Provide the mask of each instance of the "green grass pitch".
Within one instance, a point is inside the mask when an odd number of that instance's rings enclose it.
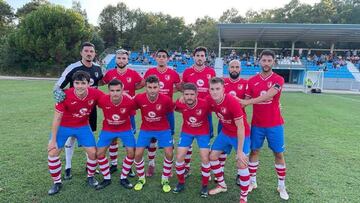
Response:
[[[225,177],[229,190],[225,193],[202,200],[199,195],[201,181],[200,174],[198,148],[194,147],[192,166],[192,174],[187,180],[186,189],[182,194],[165,193],[161,191],[160,182],[162,163],[162,150],[157,151],[157,168],[155,176],[147,179],[147,183],[142,191],[126,190],[119,185],[119,172],[112,175],[113,183],[107,189],[96,191],[86,185],[85,160],[85,155],[82,149],[76,148],[73,163],[73,179],[69,181],[63,181],[63,188],[60,193],[54,196],[48,196],[47,191],[51,185],[51,180],[47,167],[47,145],[53,114],[53,102],[51,90],[54,82],[46,81],[20,81],[0,80],[0,178],[0,202],[149,202],[238,202],[240,192],[234,181],[236,170],[235,166],[234,153],[227,160],[225,171]],[[360,202],[359,190],[360,186],[360,95],[340,95],[330,94],[308,95],[301,93],[288,93],[284,92],[281,100],[283,115],[285,119],[286,157],[288,171],[286,182],[290,198],[289,202]],[[281,202],[276,190],[277,180],[273,164],[273,155],[268,148],[264,147],[260,157],[260,167],[258,171],[258,189],[249,194],[248,202]],[[176,134],[178,135],[181,122],[180,115],[176,112]],[[119,165],[124,155],[124,150],[120,148]],[[173,188],[176,183],[176,175],[170,181]],[[101,116],[98,121],[101,128]],[[101,180],[101,176],[97,174],[97,179]],[[216,186],[212,182],[209,187]],[[139,127],[139,118],[136,125]],[[135,183],[135,178],[130,182]]]

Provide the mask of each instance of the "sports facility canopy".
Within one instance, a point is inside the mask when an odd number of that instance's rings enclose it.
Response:
[[[222,48],[220,43],[228,41],[255,41],[255,51],[257,47],[257,42],[264,41],[288,41],[293,43],[292,49],[294,48],[294,44],[298,41],[308,42],[321,41],[325,41],[330,43],[333,51],[335,42],[360,42],[360,24],[305,24],[289,23],[291,24],[283,23],[235,23],[233,24],[218,24],[219,50],[219,55]]]

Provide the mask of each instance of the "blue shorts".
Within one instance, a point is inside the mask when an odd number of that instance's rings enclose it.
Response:
[[[279,126],[265,128],[261,127],[252,126],[251,129],[251,149],[253,150],[257,150],[261,148],[266,137],[268,143],[268,147],[274,152],[276,153],[280,153],[285,151],[284,134],[284,130],[283,125],[279,125]]]
[[[77,139],[79,146],[86,147],[95,147],[96,145],[95,139],[91,129],[89,125],[84,125],[86,126],[76,127],[67,127],[59,126],[57,133],[56,142],[59,149],[63,148],[66,142],[69,137],[74,137]],[[52,136],[50,132],[50,140]]]
[[[156,138],[158,141],[158,146],[162,148],[168,147],[172,147],[173,145],[173,139],[171,135],[171,131],[170,130],[154,131],[148,131],[140,130],[140,132],[137,140],[136,147],[148,147],[152,138]]]
[[[209,128],[210,136],[211,138],[214,137],[213,126],[213,124],[212,113],[210,113],[208,114]]]
[[[191,146],[194,139],[194,137],[197,141],[198,146],[201,150],[201,148],[209,149],[210,147],[210,135],[195,135],[189,134],[182,132],[181,132],[179,140],[178,147],[189,147]]]
[[[175,121],[174,112],[171,112],[167,114],[167,119],[169,123],[171,132],[171,135],[174,135],[175,133]]]
[[[99,136],[97,144],[97,147],[108,147],[111,143],[114,138],[120,138],[122,142],[125,147],[135,147],[135,139],[133,134],[131,130],[119,132],[113,132],[102,130]]]
[[[136,116],[132,115],[131,114],[130,119],[132,131],[135,136],[136,133],[136,124],[135,117]]]
[[[230,137],[226,135],[222,132],[220,132],[220,133],[216,138],[210,150],[223,151],[229,155],[233,147],[237,152],[238,142],[238,138],[236,137]],[[245,136],[243,147],[243,153],[247,155],[250,153],[250,138],[248,135],[246,138]]]

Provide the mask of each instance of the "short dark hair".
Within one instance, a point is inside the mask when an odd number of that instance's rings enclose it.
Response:
[[[198,46],[200,47],[196,47],[193,52],[194,57],[196,53],[199,52],[203,51],[205,54],[206,56],[207,52],[207,48],[202,46]]]
[[[90,74],[87,72],[80,70],[78,71],[77,71],[73,74],[72,79],[74,81],[81,81],[86,80],[89,84],[90,80]]]
[[[168,56],[166,57],[169,57],[169,53],[165,50],[163,49],[159,49],[158,51],[157,49],[156,55],[158,55],[158,53],[164,53]]]
[[[123,49],[118,49],[120,50],[116,50],[116,55],[121,54],[119,55],[127,54],[125,55],[129,56],[129,52],[127,50]]]
[[[265,50],[263,50],[260,54],[259,60],[260,58],[261,60],[262,56],[266,55],[264,56],[270,56],[274,59],[275,59],[275,55],[274,51],[267,49]]]
[[[120,85],[121,87],[122,88],[123,88],[123,84],[120,80],[116,79],[111,80],[108,84],[108,88],[110,88],[110,86],[115,86]]]
[[[224,85],[224,80],[222,78],[218,77],[214,77],[210,79],[209,83],[211,84],[215,84],[219,83],[223,85]]]
[[[195,90],[193,91],[197,92],[197,88],[195,84],[193,83],[184,83],[182,86],[183,91],[188,90]]]
[[[151,75],[147,77],[145,82],[148,83],[159,83],[159,78],[155,75]]]
[[[82,48],[80,50],[82,51],[84,47],[85,47],[89,46],[94,48],[95,50],[95,45],[89,42],[84,42],[82,43],[80,48]]]

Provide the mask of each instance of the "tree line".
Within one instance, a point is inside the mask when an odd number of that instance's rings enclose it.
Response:
[[[180,50],[191,49],[200,45],[205,46],[212,50],[216,50],[218,46],[217,23],[321,23],[344,24],[360,24],[360,0],[323,0],[313,5],[304,4],[297,0],[292,0],[287,4],[279,8],[256,11],[252,10],[247,11],[245,15],[241,15],[237,9],[231,8],[223,12],[222,16],[218,19],[207,16],[198,17],[193,24],[187,25],[182,17],[174,17],[168,14],[160,13],[145,12],[138,9],[131,9],[125,4],[121,2],[116,5],[108,5],[103,9],[98,18],[98,26],[89,23],[86,12],[81,6],[79,1],[73,1],[72,8],[67,9],[62,6],[52,4],[45,0],[33,0],[15,11],[5,0],[0,0],[0,73],[5,74],[33,75],[50,76],[59,74],[68,64],[78,60],[80,43],[84,41],[90,41],[95,44],[98,55],[121,47],[130,50],[141,50],[144,45],[149,46],[152,51],[161,48],[172,50]],[[262,42],[268,46],[289,47],[289,42]],[[302,44],[310,47],[323,46],[318,41],[311,44]],[[230,44],[235,46],[240,42],[230,42]],[[241,42],[242,45],[251,44],[251,42]],[[354,46],[354,44],[347,44],[346,46]]]

